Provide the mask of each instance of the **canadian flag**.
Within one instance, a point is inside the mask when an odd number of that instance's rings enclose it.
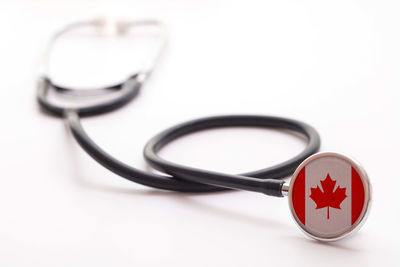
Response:
[[[291,189],[290,198],[294,215],[305,230],[314,236],[327,237],[327,238],[341,235],[346,232],[350,231],[355,223],[358,224],[361,215],[364,210],[365,200],[365,192],[363,180],[353,163],[345,158],[327,154],[327,156],[321,156],[309,161],[297,171]]]

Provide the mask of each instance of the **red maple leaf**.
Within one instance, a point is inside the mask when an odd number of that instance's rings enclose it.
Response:
[[[326,179],[320,181],[322,186],[323,192],[318,185],[314,188],[311,188],[311,194],[309,197],[317,204],[316,209],[319,209],[327,207],[327,219],[329,219],[329,207],[339,209],[341,209],[340,206],[343,201],[347,196],[345,187],[341,188],[339,185],[334,192],[334,189],[336,184],[336,180],[332,180],[328,172]]]

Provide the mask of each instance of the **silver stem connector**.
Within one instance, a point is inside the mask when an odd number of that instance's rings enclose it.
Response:
[[[281,191],[282,195],[286,197],[287,195],[288,197],[289,189],[289,184],[285,183],[286,184],[283,184]]]

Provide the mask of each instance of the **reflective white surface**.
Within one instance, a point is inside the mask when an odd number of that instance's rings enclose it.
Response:
[[[267,265],[308,266],[399,266],[398,245],[400,241],[398,189],[400,185],[398,174],[400,143],[399,101],[400,97],[400,22],[398,1],[273,1],[163,1],[12,1],[0,2],[0,82],[0,117],[2,124],[0,137],[0,266],[263,266]],[[157,132],[175,123],[207,115],[241,113],[282,115],[306,121],[317,128],[322,138],[322,150],[343,151],[356,158],[367,171],[374,190],[374,203],[367,222],[357,234],[340,242],[323,244],[306,237],[292,221],[286,199],[270,198],[257,193],[237,192],[203,195],[179,194],[156,191],[125,181],[101,167],[82,151],[66,131],[63,122],[39,112],[35,100],[35,89],[40,53],[54,30],[68,22],[105,14],[134,19],[157,18],[166,23],[170,32],[169,41],[157,68],[137,99],[125,108],[107,115],[83,120],[83,124],[95,141],[110,153],[131,164],[145,168],[141,153],[144,143]],[[299,151],[304,143],[295,137],[262,130],[217,131],[190,136],[167,147],[163,154],[175,161],[218,170],[235,172],[246,171],[276,163]],[[146,53],[147,40],[133,38],[125,42],[106,39],[83,49],[81,43],[91,44],[79,35],[59,47],[52,69],[55,80],[65,84],[91,87],[119,81],[127,76]],[[139,49],[133,49],[132,41]]]

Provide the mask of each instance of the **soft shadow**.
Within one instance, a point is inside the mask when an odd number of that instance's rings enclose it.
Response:
[[[229,220],[237,221],[255,226],[261,227],[276,228],[274,229],[281,228],[290,228],[286,224],[280,221],[276,221],[269,218],[263,218],[250,215],[215,206],[213,205],[206,204],[202,202],[194,200],[194,199],[187,196],[182,197],[174,196],[174,200],[191,208],[194,208],[199,211],[202,212],[215,215],[217,217],[222,217]],[[230,193],[241,193],[236,191]]]
[[[362,233],[357,233],[356,235],[352,235],[350,238],[346,238],[341,240],[330,242],[325,242],[312,239],[313,238],[294,236],[285,236],[282,238],[288,239],[288,242],[298,243],[300,247],[307,247],[307,250],[313,247],[325,247],[329,251],[337,251],[343,253],[343,252],[352,254],[357,253],[363,253],[366,251],[353,246],[353,244],[359,244],[362,237]]]

